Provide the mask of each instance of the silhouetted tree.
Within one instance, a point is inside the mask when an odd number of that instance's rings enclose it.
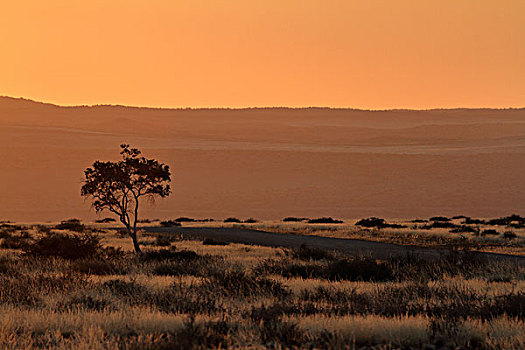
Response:
[[[141,252],[137,237],[137,225],[139,209],[139,199],[144,196],[153,199],[157,197],[167,197],[171,193],[169,184],[171,177],[169,166],[152,159],[141,156],[141,151],[126,144],[122,144],[121,149],[122,160],[115,162],[104,162],[98,161],[94,162],[92,167],[85,170],[85,180],[81,190],[81,195],[92,198],[94,207],[97,212],[107,210],[117,215],[126,228],[133,241],[134,248],[137,253]]]

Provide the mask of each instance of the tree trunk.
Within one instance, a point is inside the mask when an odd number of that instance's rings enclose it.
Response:
[[[136,253],[140,254],[142,253],[137,237],[136,228],[134,231],[128,223],[123,220],[120,221],[125,225],[129,235],[131,238],[132,239],[134,248]]]
[[[140,254],[142,253],[137,237],[136,232],[134,232],[131,236],[133,242],[134,248],[136,253]]]

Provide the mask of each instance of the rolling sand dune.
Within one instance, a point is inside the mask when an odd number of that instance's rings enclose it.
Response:
[[[0,219],[23,221],[57,220],[70,217],[93,218],[95,214],[79,195],[83,170],[95,160],[117,159],[119,144],[125,142],[141,148],[146,156],[157,158],[171,165],[174,172],[174,196],[145,211],[145,215],[163,218],[182,216],[202,217],[251,216],[263,219],[275,219],[290,215],[353,218],[371,215],[386,217],[406,217],[460,214],[475,216],[495,216],[525,211],[525,110],[488,110],[374,111],[319,109],[170,110],[104,106],[90,107],[62,107],[18,99],[0,98]]]

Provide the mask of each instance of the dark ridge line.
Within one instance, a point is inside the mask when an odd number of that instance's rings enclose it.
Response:
[[[385,109],[365,109],[346,107],[333,107],[311,106],[297,107],[277,106],[255,107],[164,107],[142,106],[135,106],[115,104],[74,105],[62,105],[46,102],[34,100],[22,97],[16,97],[1,95],[0,100],[9,100],[17,102],[37,104],[41,106],[68,109],[101,109],[106,108],[125,109],[150,111],[273,111],[277,110],[288,111],[310,111],[314,110],[325,111],[341,111],[358,112],[375,113],[398,112],[407,112],[411,113],[426,112],[441,112],[468,111],[485,111],[483,112],[495,111],[499,112],[506,111],[525,111],[525,107],[506,107],[496,108],[484,107],[468,108],[466,107],[446,108],[410,109],[401,108]]]

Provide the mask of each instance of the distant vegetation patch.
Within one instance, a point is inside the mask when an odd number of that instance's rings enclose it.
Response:
[[[99,219],[94,222],[98,223],[109,223],[116,222],[116,219],[108,217],[107,218]]]
[[[224,223],[241,223],[241,220],[237,218],[233,217],[229,217],[224,220]]]
[[[309,218],[293,217],[286,217],[281,221],[286,222],[301,222],[309,220]]]
[[[308,223],[313,224],[340,224],[344,222],[342,220],[334,219],[331,217],[320,217],[322,218],[312,219],[308,220]]]
[[[55,229],[62,230],[67,230],[77,232],[83,232],[86,230],[86,226],[84,224],[83,225],[79,219],[70,219],[62,221],[61,222],[61,223],[55,226]]]
[[[384,219],[375,217],[369,217],[371,218],[367,218],[359,220],[355,225],[370,228],[374,227],[377,228],[406,228],[406,226],[404,225],[387,223]]]
[[[181,223],[173,220],[167,220],[165,221],[161,221],[160,224],[161,226],[166,227],[176,227],[181,226]]]

